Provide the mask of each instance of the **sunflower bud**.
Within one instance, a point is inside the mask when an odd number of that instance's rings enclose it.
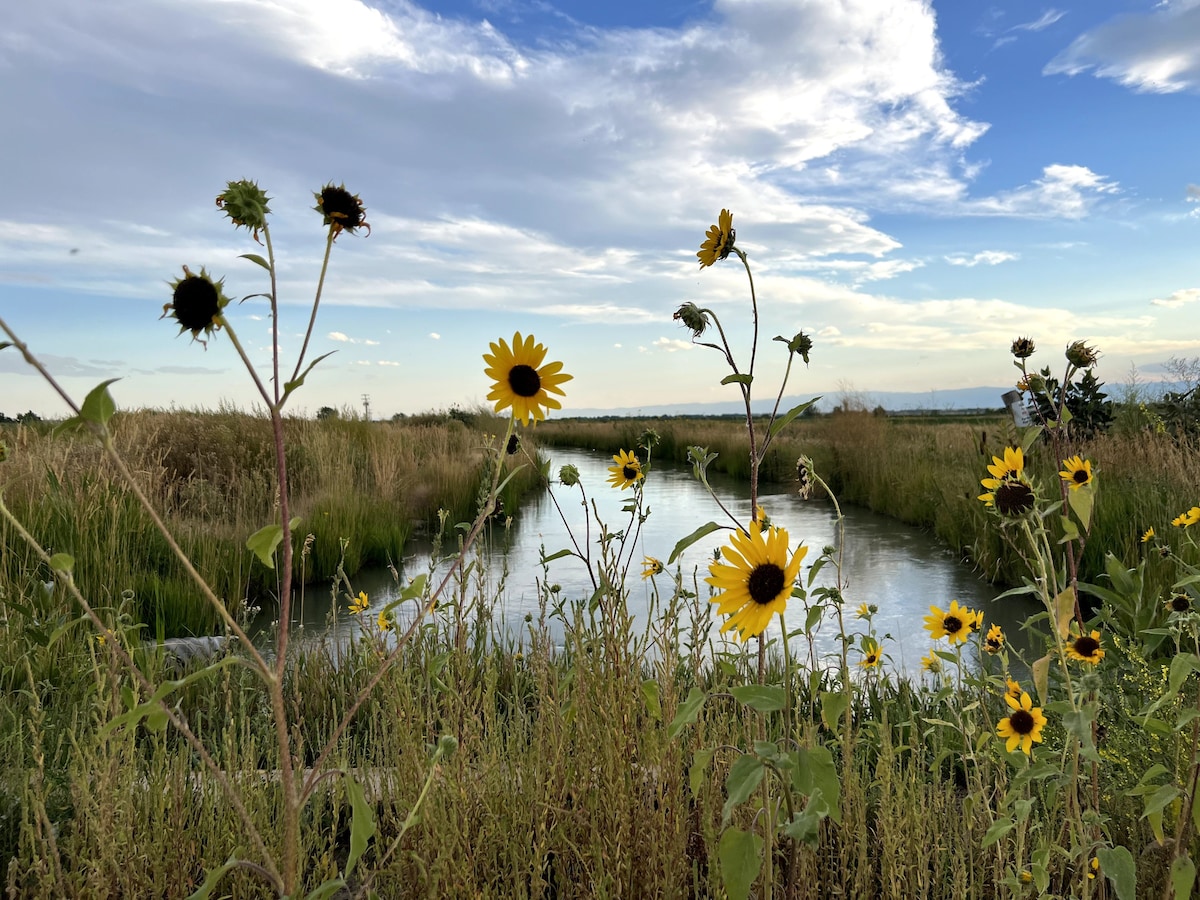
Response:
[[[343,185],[334,186],[331,182],[314,195],[317,201],[314,210],[322,214],[325,226],[332,227],[334,238],[343,231],[353,234],[358,227],[365,227],[370,234],[370,226],[365,219],[365,209],[358,195],[352,195]]]
[[[661,438],[658,432],[652,429],[645,429],[639,436],[637,442],[637,446],[647,450],[651,450],[660,443]]]
[[[1065,355],[1068,361],[1078,368],[1088,368],[1095,365],[1098,360],[1098,352],[1092,347],[1087,346],[1083,341],[1076,341],[1067,347]]]
[[[800,355],[803,359],[806,365],[809,363],[809,354],[813,347],[813,340],[802,331],[796,334],[793,338],[789,340],[781,336],[777,336],[774,340],[786,343],[791,353]]]
[[[1035,351],[1035,343],[1031,338],[1023,337],[1019,337],[1012,342],[1011,348],[1011,352],[1014,357],[1018,359],[1026,359],[1032,356]]]
[[[221,327],[222,321],[221,310],[231,302],[222,292],[223,280],[214,282],[203,267],[199,275],[193,274],[186,266],[182,266],[184,276],[172,282],[172,301],[164,305],[161,319],[170,316],[180,324],[180,333],[191,331],[193,339],[205,343],[200,337],[201,332],[211,336],[215,330]]]
[[[270,212],[268,205],[270,199],[256,183],[248,180],[229,181],[225,190],[216,199],[216,205],[223,210],[236,227],[245,227],[251,230],[256,240],[258,232],[266,226],[266,217]]]
[[[693,337],[698,337],[703,334],[709,324],[708,313],[690,301],[681,305],[672,318],[680,321],[693,332]]]
[[[571,465],[565,465],[560,469],[559,476],[560,482],[565,486],[569,487],[577,485],[580,479],[578,467]]]

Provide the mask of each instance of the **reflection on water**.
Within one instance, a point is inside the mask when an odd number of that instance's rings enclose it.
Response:
[[[845,511],[845,542],[842,573],[847,630],[861,630],[866,625],[853,613],[862,602],[879,607],[873,624],[894,669],[914,674],[932,644],[922,622],[932,604],[945,609],[952,600],[984,611],[986,624],[1000,623],[1009,639],[1021,647],[1019,624],[1034,610],[1028,601],[1009,599],[992,603],[998,590],[979,578],[930,535],[865,510],[849,508]],[[528,615],[538,618],[542,583],[559,584],[562,597],[587,598],[594,590],[585,565],[576,557],[553,560],[544,572],[540,562],[543,549],[548,556],[571,545],[570,536],[550,495],[530,499],[508,528],[494,527],[483,557],[487,562],[483,588],[474,594],[500,598],[492,613],[495,627],[519,640]],[[678,540],[709,520],[724,524],[721,511],[693,476],[690,467],[656,463],[643,484],[650,515],[638,538],[627,583],[630,612],[644,622],[652,584],[639,578],[644,555],[666,561]],[[789,486],[765,485],[760,500],[774,524],[787,528],[793,545],[800,540],[809,547],[803,575],[825,546],[836,544],[836,517],[830,503],[801,500]],[[609,458],[602,454],[556,448],[549,450],[554,474],[565,464],[577,466],[588,497],[612,532],[626,527],[629,517],[620,508],[632,495],[607,486]],[[303,606],[304,640],[348,640],[358,628],[358,620],[339,608],[330,626],[330,592],[310,584]],[[728,531],[709,535],[686,550],[678,561],[690,581],[693,571],[702,582],[714,549],[728,540]],[[387,570],[361,572],[353,580],[355,590],[367,591],[374,611],[396,596],[396,584]],[[579,490],[555,486],[555,496],[575,538],[583,545],[587,519]],[[749,493],[746,483],[715,475],[711,482],[726,509],[748,521]],[[401,561],[401,577],[405,579],[429,570],[428,548]],[[822,657],[836,652],[836,627],[824,626],[815,650]],[[793,631],[803,623],[804,613],[791,602],[787,626]],[[818,574],[817,585],[832,585],[836,574],[828,566]],[[808,654],[807,640],[796,638],[792,644],[797,654]],[[590,533],[593,556],[597,555],[595,522]],[[553,638],[561,637],[561,624],[550,622]],[[710,631],[713,641],[720,641],[719,620]],[[779,623],[775,618],[770,633],[779,637]],[[660,575],[658,582],[666,590],[670,579]]]

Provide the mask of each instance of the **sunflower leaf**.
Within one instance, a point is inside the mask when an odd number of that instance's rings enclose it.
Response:
[[[763,840],[755,834],[731,827],[723,832],[719,842],[718,855],[720,862],[722,878],[729,900],[747,900],[751,888],[761,869],[761,856]]]
[[[734,383],[738,383],[746,386],[750,386],[753,380],[753,376],[748,374],[734,373],[723,378],[720,383],[723,385]]]
[[[761,759],[749,754],[743,754],[731,765],[727,780],[727,797],[722,812],[722,823],[728,823],[734,810],[751,796],[764,777],[765,769]]]
[[[549,555],[542,558],[541,562],[545,564],[564,557],[575,555],[575,552],[569,548],[564,548]]]
[[[348,772],[344,772],[345,784],[352,811],[350,842],[350,850],[345,869],[345,877],[349,878],[356,863],[365,851],[370,840],[376,834],[376,824],[373,810],[367,802],[363,788]]]
[[[1044,702],[1048,695],[1048,675],[1050,660],[1050,656],[1046,655],[1034,662],[1030,667],[1033,678],[1035,689],[1038,695]]]
[[[794,407],[783,416],[775,421],[770,427],[768,431],[768,441],[777,435],[784,428],[799,416],[821,399],[820,395]]]
[[[825,726],[832,731],[837,732],[841,717],[848,707],[849,699],[844,692],[837,691],[829,691],[821,693],[821,716]]]
[[[273,556],[274,552],[283,539],[283,527],[277,523],[261,528],[248,538],[245,546],[256,555],[264,565],[271,569],[276,568]]]
[[[1089,485],[1084,487],[1070,490],[1068,496],[1069,505],[1079,520],[1085,533],[1089,530],[1093,507],[1094,495]]]
[[[1075,612],[1075,598],[1074,591],[1069,587],[1062,591],[1055,597],[1053,602],[1055,613],[1056,626],[1061,639],[1068,639],[1070,624]]]
[[[840,823],[840,792],[841,786],[837,767],[828,748],[820,746],[796,750],[797,764],[792,771],[793,783],[798,793],[811,797],[819,793],[824,802],[825,811],[822,815],[827,815]]]
[[[1173,891],[1173,896],[1179,898],[1191,896],[1196,874],[1195,864],[1186,854],[1177,858],[1172,862],[1170,874]]]
[[[716,748],[706,748],[695,752],[692,764],[689,769],[689,784],[693,796],[698,796],[709,764]]]
[[[729,690],[739,702],[760,712],[770,712],[783,710],[786,705],[786,694],[783,687],[779,685],[747,684],[733,687]]]
[[[685,700],[680,706],[674,718],[668,728],[668,738],[673,740],[685,727],[695,722],[701,709],[706,701],[708,695],[697,687],[693,687]]]
[[[270,272],[270,265],[262,256],[255,254],[243,254],[238,257],[240,258],[244,258],[260,266]]]
[[[1121,846],[1113,848],[1100,848],[1095,855],[1099,861],[1101,870],[1114,889],[1118,900],[1135,900],[1136,892],[1136,873],[1134,860],[1128,848]]]
[[[985,849],[995,843],[1015,827],[1015,822],[1010,818],[998,818],[988,829],[982,840],[981,849]]]
[[[70,554],[61,552],[53,554],[49,561],[50,568],[54,571],[70,574],[73,571],[74,559]]]
[[[721,526],[711,521],[698,528],[690,534],[679,541],[675,546],[668,560],[668,565],[673,564],[683,551],[704,537],[720,529]]]
[[[285,382],[284,387],[284,392],[279,401],[281,406],[290,394],[303,385],[307,376],[317,364],[338,351],[331,351],[314,359],[295,380]]]

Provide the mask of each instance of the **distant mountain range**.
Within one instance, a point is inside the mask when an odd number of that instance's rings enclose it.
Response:
[[[871,391],[853,391],[848,394],[836,389],[823,393],[817,392],[813,395],[785,397],[780,404],[780,410],[785,411],[815,396],[822,396],[817,405],[820,411],[827,412],[845,401],[868,410],[881,406],[889,412],[916,411],[940,412],[954,410],[1003,409],[1004,404],[1001,398],[1012,387],[977,387],[921,392]],[[585,417],[611,416],[648,417],[685,415],[696,416],[714,416],[742,413],[744,408],[737,400],[709,403],[686,403],[607,409],[565,409],[562,415]],[[773,400],[763,400],[753,403],[754,413],[769,413]]]

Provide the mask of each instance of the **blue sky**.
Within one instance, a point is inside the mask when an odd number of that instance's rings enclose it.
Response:
[[[735,399],[717,354],[692,346],[670,314],[685,300],[715,309],[740,347],[750,336],[745,274],[732,258],[701,272],[693,255],[720,209],[727,206],[754,269],[764,338],[804,330],[816,340],[811,367],[794,374],[788,393],[915,391],[1007,384],[1014,376],[1007,347],[1018,334],[1036,339],[1037,361],[1060,369],[1064,345],[1083,338],[1101,349],[1100,377],[1116,387],[1133,367],[1153,381],[1167,358],[1200,355],[1197,172],[1200,0],[988,4],[891,0],[732,0],[641,3],[355,0],[41,0],[0,10],[0,115],[8,125],[0,150],[6,200],[0,207],[0,314],[78,397],[108,377],[119,406],[252,406],[255,394],[225,335],[203,348],[158,319],[181,264],[223,275],[231,297],[264,290],[261,270],[236,256],[257,250],[212,204],[227,179],[254,178],[275,198],[272,230],[281,265],[284,356],[297,352],[324,244],[311,193],[332,179],[362,196],[373,232],[337,240],[313,350],[335,351],[295,397],[297,411],[358,405],[366,392],[375,416],[479,403],[488,392],[481,355],[493,339],[531,330],[573,374],[563,412]],[[11,349],[0,353],[0,411],[61,415],[61,406]],[[266,364],[269,333],[261,299],[229,308],[230,320],[256,360]],[[766,341],[759,354],[759,390],[771,394],[782,369],[781,345]]]

